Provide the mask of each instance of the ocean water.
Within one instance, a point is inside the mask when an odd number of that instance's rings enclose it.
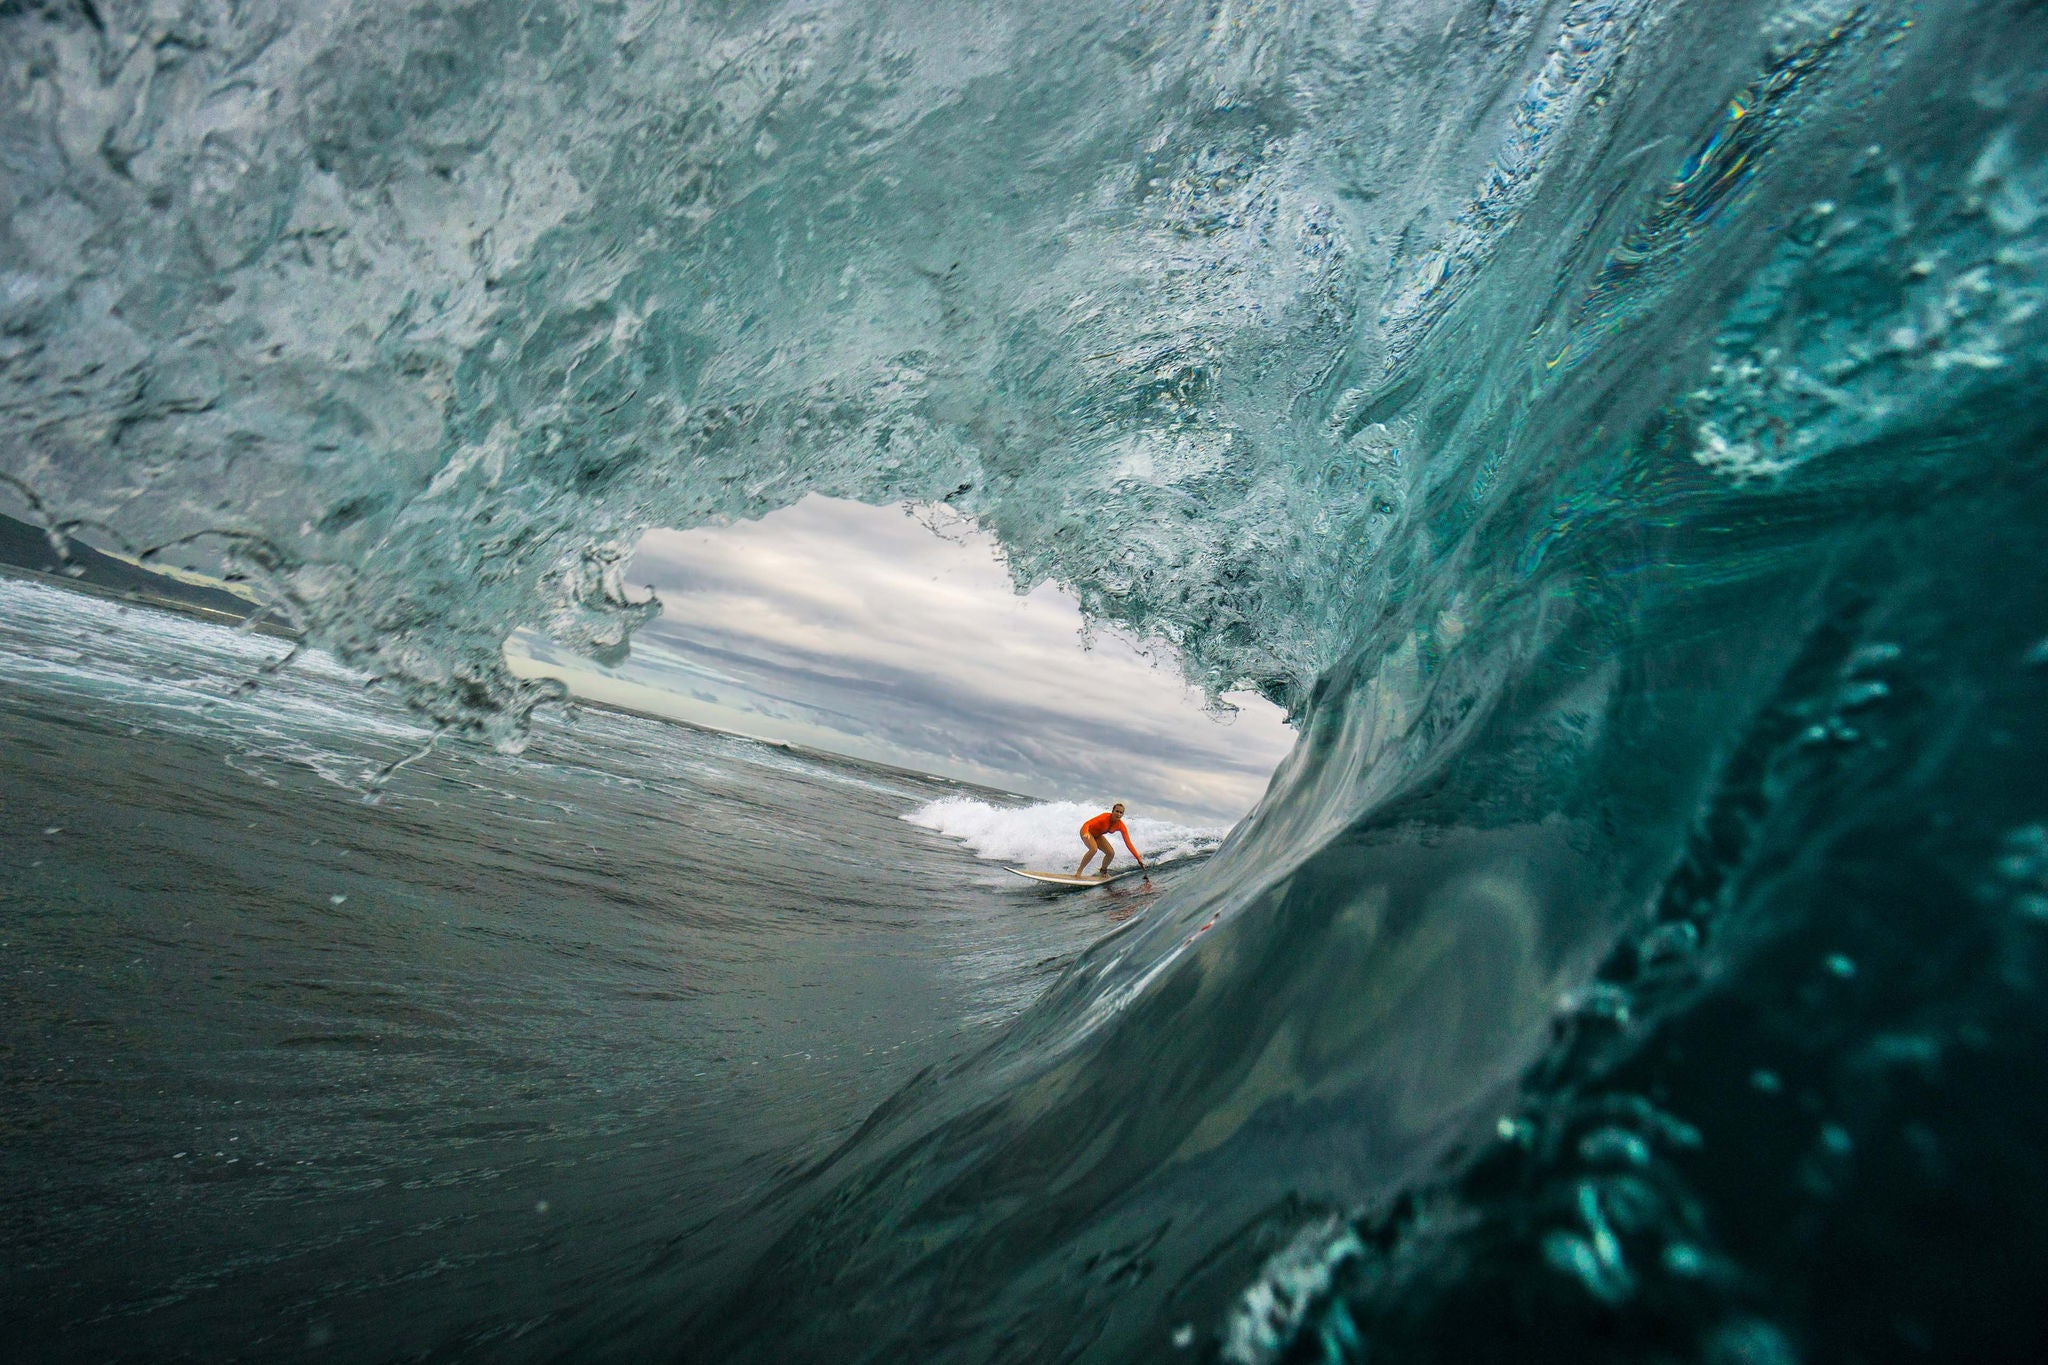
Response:
[[[915,821],[932,803],[972,803],[983,829],[1043,830],[1043,813],[1018,799],[598,710],[542,723],[523,759],[458,745],[422,753],[431,732],[316,652],[267,675],[287,643],[21,581],[0,580],[0,705],[5,714],[0,1071],[8,1097],[0,1201],[9,1338],[32,1359],[531,1358],[655,1355],[778,1225],[772,1198],[914,1077],[978,1050],[1079,953],[1154,899],[1173,874],[1078,899],[1049,896]]]
[[[10,588],[8,943],[41,943],[8,1027],[102,1042],[13,1044],[8,1135],[8,1300],[58,1352],[135,1354],[111,1302],[201,1344],[263,1321],[275,1247],[329,1269],[290,1303],[375,1302],[379,1355],[661,1355],[688,1361],[2024,1361],[2044,1355],[2048,1013],[2048,600],[2039,563],[2048,481],[2048,10],[2029,0],[1160,0],[1142,5],[314,0],[0,4],[0,500],[51,536],[237,577],[322,651],[227,699],[272,646],[78,637],[75,616]],[[758,518],[809,495],[946,506],[996,536],[1020,589],[1055,580],[1215,694],[1251,687],[1287,709],[1300,738],[1254,811],[1112,926],[1110,902],[1020,900],[985,851],[1034,847],[1036,814],[999,829],[1001,801],[591,716],[564,728],[499,655],[517,627],[614,659],[652,612],[621,580],[638,533]],[[261,1228],[290,1198],[187,1217],[117,1152],[131,1129],[259,1189],[209,1104],[264,1067],[223,1051],[276,1009],[278,1084],[350,1074],[309,1108],[444,1122],[406,1078],[469,1064],[464,1096],[538,1086],[539,1129],[540,1162],[531,1184],[419,1185],[421,1221],[400,1218],[397,1179],[294,1240]],[[592,1171],[621,1241],[571,1265],[552,1256],[543,1172]],[[782,899],[733,916],[678,891],[703,866],[743,868]],[[402,962],[455,1010],[348,1020]],[[492,1004],[491,1043],[378,1072],[380,1037],[456,1038]],[[136,1067],[105,1111],[68,1101],[73,1056]],[[680,1003],[629,994],[674,960],[735,972]],[[339,1348],[343,1314],[279,1311],[306,1350]],[[355,941],[378,967],[315,990],[320,956]],[[737,1084],[763,1075],[748,1103],[693,1109],[719,1066]],[[599,1077],[644,1077],[640,1122],[597,1094]],[[383,1149],[311,1142],[258,1154],[278,1165]],[[138,978],[149,933],[184,973]],[[776,847],[832,869],[762,877]]]

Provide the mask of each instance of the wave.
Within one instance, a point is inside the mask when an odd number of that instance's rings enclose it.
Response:
[[[970,797],[951,797],[931,802],[901,818],[959,841],[983,859],[1057,870],[1081,857],[1078,827],[1101,809],[1075,802],[1041,803],[1023,807],[1003,807]],[[1126,819],[1134,843],[1149,865],[1158,865],[1212,853],[1223,841],[1228,829],[1198,828],[1132,815]],[[1114,839],[1112,846],[1125,853]]]
[[[996,533],[1020,587],[1055,579],[1216,692],[1252,687],[1288,708],[1302,737],[1260,805],[1197,877],[1095,950],[986,1053],[903,1094],[784,1196],[794,1227],[685,1343],[694,1358],[1122,1359],[1195,1348],[1215,1358],[1589,1359],[2012,1358],[2041,1328],[2007,1265],[2040,1265],[2034,1103],[2011,1087],[2042,1039],[2041,675],[2042,380],[2048,357],[2048,16],[2020,0],[1394,3],[748,7],[739,8],[193,3],[176,20],[63,3],[0,8],[6,233],[0,244],[0,444],[19,515],[145,557],[233,571],[342,661],[400,685],[431,718],[515,745],[532,702],[498,657],[514,626],[615,654],[652,607],[628,604],[620,570],[638,530],[756,517],[808,494],[948,504]]]

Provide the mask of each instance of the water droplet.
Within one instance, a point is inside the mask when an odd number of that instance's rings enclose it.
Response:
[[[1833,975],[1842,979],[1852,979],[1857,973],[1857,967],[1854,961],[1845,955],[1838,953],[1829,956],[1825,961],[1826,969]]]
[[[1685,955],[1696,951],[1699,945],[1699,931],[1692,923],[1681,921],[1661,926],[1645,937],[1639,954],[1647,963]]]
[[[1578,993],[1566,997],[1562,1004],[1567,1011],[1626,1025],[1630,1018],[1630,998],[1625,990],[1609,983],[1597,982]]]
[[[1698,1248],[1686,1243],[1675,1242],[1668,1245],[1663,1252],[1663,1260],[1666,1267],[1671,1273],[1682,1276],[1693,1277],[1702,1274],[1706,1268],[1705,1257]]]
[[[1703,1356],[1708,1365],[1796,1365],[1798,1355],[1783,1334],[1770,1324],[1752,1319],[1741,1319],[1726,1324],[1717,1330],[1708,1342]]]
[[[1638,1167],[1648,1166],[1652,1159],[1651,1149],[1639,1136],[1622,1128],[1610,1125],[1588,1134],[1580,1141],[1578,1148],[1580,1157],[1589,1163],[1620,1164]]]

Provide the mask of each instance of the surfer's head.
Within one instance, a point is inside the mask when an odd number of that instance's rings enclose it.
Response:
[[[1125,808],[1123,803],[1119,802],[1113,804],[1111,809],[1113,814],[1120,815],[1124,814]]]

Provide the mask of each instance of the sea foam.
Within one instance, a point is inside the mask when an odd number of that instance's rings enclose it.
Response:
[[[1002,807],[969,797],[949,797],[930,803],[901,817],[907,821],[961,841],[983,859],[1060,870],[1079,861],[1083,850],[1078,834],[1079,825],[1101,811],[1101,807],[1075,802],[1050,802],[1021,807]],[[1220,828],[1196,828],[1161,820],[1132,816],[1126,818],[1134,843],[1149,864],[1165,863],[1209,853],[1218,847],[1228,831]],[[1113,834],[1110,839],[1121,860],[1128,860],[1128,852]]]

